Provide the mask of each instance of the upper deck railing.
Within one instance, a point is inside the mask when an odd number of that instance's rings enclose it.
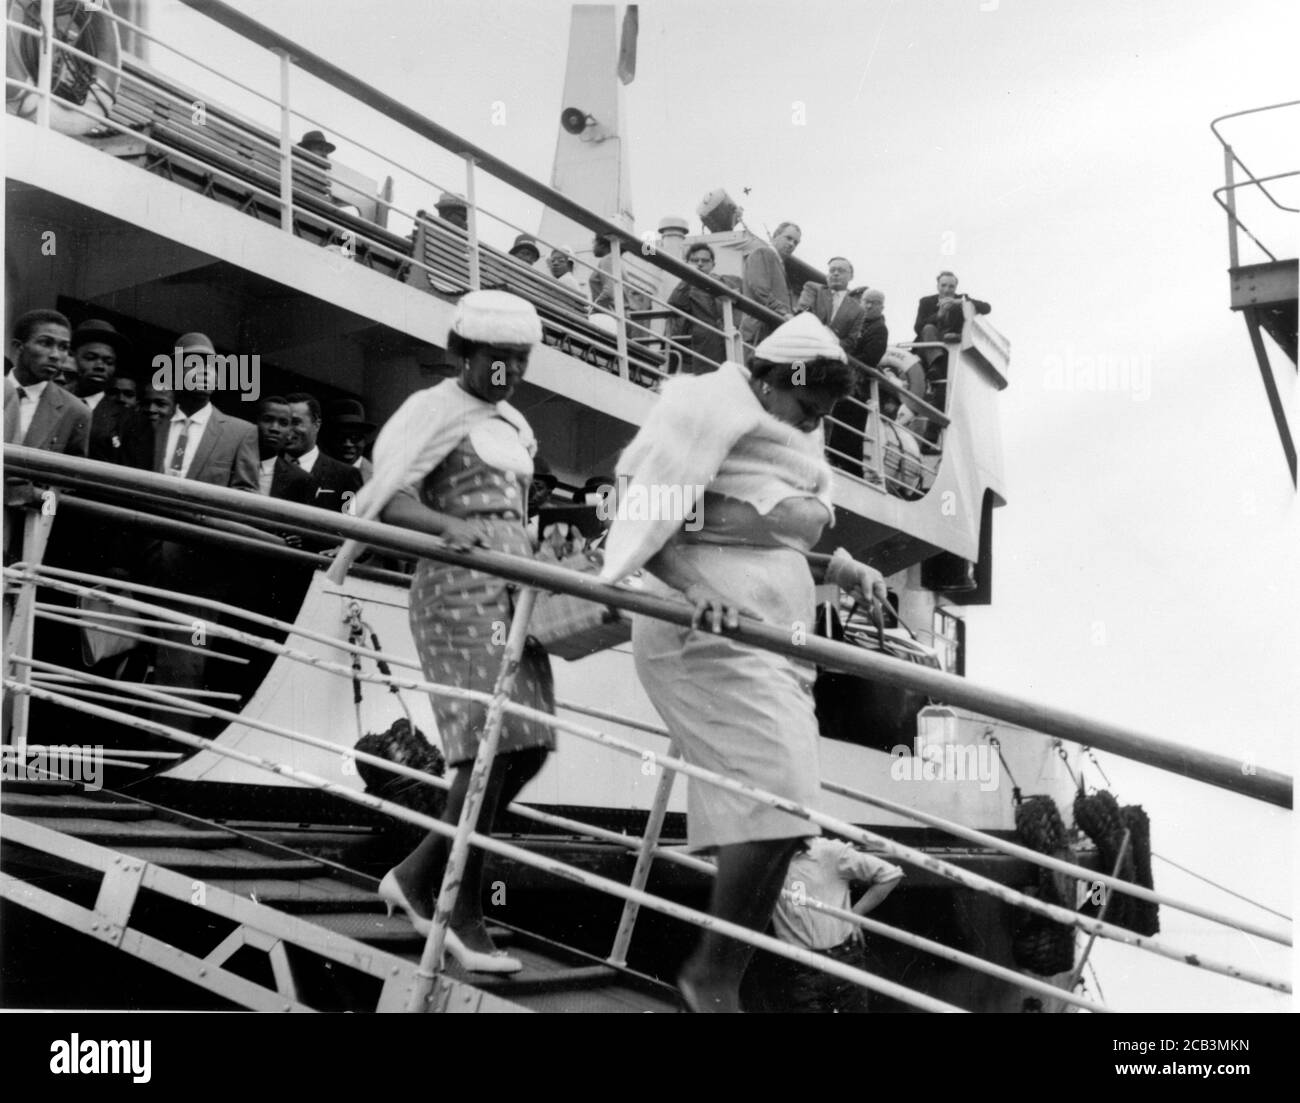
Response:
[[[310,237],[339,254],[344,262],[358,261],[449,298],[482,286],[503,287],[534,300],[543,316],[548,341],[641,385],[654,386],[685,358],[705,359],[687,340],[669,333],[665,322],[680,318],[722,337],[730,359],[744,359],[735,311],[777,324],[780,316],[630,231],[587,210],[503,160],[219,0],[182,0],[186,5],[275,57],[280,70],[279,95],[269,95],[111,12],[106,2],[101,9],[104,20],[175,54],[188,66],[227,83],[279,115],[278,133],[214,103],[127,56],[115,65],[51,35],[53,0],[41,0],[42,27],[10,19],[8,33],[53,44],[39,53],[37,125],[48,125],[51,103],[82,119],[90,136],[106,134],[120,156],[122,139],[137,142],[145,164],[216,196],[223,191],[249,214],[278,222],[284,231]],[[861,445],[836,456],[839,470],[879,491],[910,499],[922,497],[936,478],[949,416],[926,400],[923,388],[909,387],[891,372],[859,363],[870,396],[845,398],[844,406],[866,407],[855,419],[866,427],[839,426]],[[514,233],[524,229],[478,201],[484,175],[520,196],[554,210],[612,244],[613,304],[590,315],[557,282],[488,244],[482,233],[488,219]],[[290,94],[293,72],[307,73],[463,163],[463,183],[439,182],[292,105]],[[405,210],[385,191],[363,217],[353,202],[361,193],[334,178],[329,161],[294,146],[295,122],[327,127],[331,135],[382,161],[421,191],[465,192],[466,224],[462,227],[423,209]],[[90,105],[55,100],[49,76],[56,56],[84,63],[117,82],[116,105],[106,116]],[[670,305],[654,285],[672,279],[706,290],[723,305],[724,329],[715,329]],[[959,363],[952,346],[937,346],[951,376]],[[412,231],[406,238],[388,227],[390,217],[407,219]],[[10,73],[5,80],[10,91],[28,84]],[[892,401],[906,415],[890,417],[881,408]],[[597,270],[580,256],[574,260],[583,270]]]
[[[1239,233],[1245,235],[1272,261],[1280,258],[1244,224],[1238,213],[1238,189],[1255,188],[1272,209],[1289,214],[1300,214],[1300,208],[1287,205],[1281,202],[1266,185],[1282,179],[1300,176],[1300,170],[1293,170],[1258,176],[1248,167],[1218,127],[1226,121],[1300,106],[1300,99],[1229,113],[1212,120],[1210,127],[1222,147],[1224,156],[1224,185],[1214,191],[1214,197],[1228,216],[1229,247],[1230,267],[1235,268],[1240,265],[1240,246]],[[1294,228],[1292,224],[1291,234],[1284,248],[1283,256],[1289,256],[1295,253]],[[1244,178],[1237,179],[1237,168],[1244,174]],[[1279,247],[1275,239],[1273,245]]]
[[[438,538],[238,491],[7,445],[4,457],[9,473],[74,488],[80,496],[46,497],[46,508],[30,513],[23,538],[28,559],[5,568],[6,589],[15,610],[6,651],[5,689],[15,697],[13,736],[4,753],[23,753],[27,702],[36,699],[229,757],[453,838],[452,852],[409,1009],[422,1009],[431,989],[468,849],[472,845],[624,900],[624,913],[608,961],[623,965],[638,909],[649,908],[816,967],[924,1010],[953,1011],[960,1008],[859,970],[646,893],[649,866],[657,858],[709,874],[708,864],[658,845],[658,830],[674,779],[679,773],[805,818],[825,830],[1072,928],[1275,990],[1289,991],[1286,981],[1254,968],[1242,968],[1106,922],[1024,894],[873,832],[694,766],[672,752],[657,757],[661,780],[645,837],[630,837],[517,804],[511,812],[549,827],[586,834],[639,853],[631,885],[614,882],[472,830],[505,713],[515,713],[644,761],[644,748],[596,729],[509,702],[510,690],[537,589],[571,593],[679,624],[689,624],[690,610],[680,604],[593,581],[572,571],[490,551],[453,552]],[[192,521],[232,516],[332,536],[358,538],[386,551],[474,567],[522,583],[495,691],[490,695],[425,681],[415,661],[219,602],[40,565],[43,543],[61,508],[81,510],[183,539],[194,539],[196,525],[146,515],[166,499],[186,506]],[[93,594],[116,611],[83,614],[100,632],[134,634],[127,625],[193,624],[193,616],[167,604],[181,597],[205,615],[211,610],[210,633],[345,678],[489,705],[488,717],[460,824],[455,828],[376,797],[139,715],[141,706],[225,720],[309,746],[338,752],[339,744],[223,708],[210,695],[117,681],[42,660],[31,653],[32,627],[39,616],[58,618],[57,607],[36,601],[37,587],[80,597]],[[1037,728],[1277,804],[1290,804],[1290,778],[1264,770],[1244,774],[1239,764],[976,686],[960,679],[817,639],[793,646],[788,634],[743,618],[735,638],[835,669],[919,689],[933,696]],[[1289,934],[1142,888],[1112,873],[1090,870],[878,797],[827,783],[823,787],[1087,883],[1172,907],[1272,942],[1289,946]],[[1095,1012],[1107,1008],[1072,991],[874,920],[812,902],[808,904],[856,926],[1034,992]],[[233,550],[324,563],[328,560],[223,531],[199,536]],[[353,750],[352,759],[445,789],[444,780]],[[129,494],[129,511],[92,500],[113,492]],[[560,701],[564,710],[617,720],[604,712]],[[36,845],[18,822],[5,824],[10,837]],[[331,660],[329,648],[352,656],[351,666]],[[375,674],[360,670],[361,657],[378,664]],[[253,631],[231,625],[231,616],[253,626]],[[415,676],[390,673],[393,668],[417,671]],[[325,644],[325,655],[303,648]]]

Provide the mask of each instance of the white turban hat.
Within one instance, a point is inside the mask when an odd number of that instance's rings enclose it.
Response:
[[[457,303],[451,324],[451,330],[465,340],[484,344],[516,346],[538,344],[542,338],[541,322],[532,304],[514,294],[497,290],[481,290],[468,292]]]
[[[776,363],[806,362],[818,359],[831,359],[846,363],[847,358],[836,335],[811,312],[801,312],[778,327],[755,348],[757,358]]]

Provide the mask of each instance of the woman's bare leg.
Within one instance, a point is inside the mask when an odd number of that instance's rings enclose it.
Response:
[[[450,851],[450,838],[431,830],[424,840],[393,870],[414,909],[423,916],[431,916]],[[547,753],[544,747],[499,755],[494,763],[479,814],[478,831],[487,834],[494,828],[498,808],[508,806],[532,777],[540,770]],[[471,846],[450,925],[471,950],[490,951],[495,948],[488,937],[482,910],[482,882],[483,850]],[[468,791],[471,764],[456,768],[441,821],[454,827],[459,821]]]
[[[710,912],[714,916],[756,931],[763,930],[770,919],[782,888],[790,860],[799,842],[798,838],[746,842],[720,848]],[[684,966],[679,977],[679,986],[690,1009],[705,1012],[738,1012],[740,984],[753,952],[752,946],[708,930],[702,932],[699,944]]]

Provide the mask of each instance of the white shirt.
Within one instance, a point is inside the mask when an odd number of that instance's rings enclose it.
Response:
[[[24,441],[29,430],[37,407],[49,381],[44,380],[18,389],[20,425],[19,441]]]
[[[832,299],[829,320],[833,320],[841,306],[847,294],[846,290],[832,292]]]
[[[851,908],[850,883],[872,885],[897,880],[903,876],[903,869],[883,859],[860,850],[841,840],[818,837],[810,840],[810,850],[798,852],[790,862],[784,887],[792,897],[781,896],[773,915],[773,926],[778,937],[787,942],[817,950],[830,949],[846,941],[858,928],[844,920],[808,906],[810,900],[847,910]]]
[[[310,474],[312,472],[320,452],[318,447],[313,447],[311,450],[297,457],[297,465]]]
[[[170,475],[178,475],[183,478],[187,477],[203,434],[210,419],[214,408],[209,402],[194,414],[188,416],[178,408],[171,419],[166,446],[163,457],[163,473]],[[182,465],[179,472],[175,471],[172,466],[172,458],[182,433],[182,428],[188,423],[189,427],[187,441]]]
[[[277,457],[273,455],[267,459],[260,461],[259,480],[259,493],[265,496],[269,496],[271,491]]]
[[[106,391],[100,391],[93,395],[82,399],[82,400],[92,412],[105,396]]]

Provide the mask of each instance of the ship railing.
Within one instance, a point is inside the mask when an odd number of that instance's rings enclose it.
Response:
[[[484,173],[518,193],[568,217],[610,242],[615,300],[613,341],[607,340],[575,311],[566,320],[562,297],[546,297],[547,327],[613,363],[624,379],[655,387],[678,357],[699,356],[684,342],[652,327],[667,317],[680,317],[721,334],[733,360],[744,355],[735,318],[736,310],[775,325],[781,316],[617,225],[604,220],[414,111],[217,0],[183,0],[189,6],[280,58],[280,96],[265,94],[104,7],[104,17],[275,108],[281,117],[278,143],[261,133],[258,124],[240,120],[230,110],[212,105],[213,118],[234,120],[241,142],[274,156],[280,185],[252,165],[250,156],[222,145],[220,125],[185,137],[188,149],[112,118],[104,119],[70,102],[62,106],[94,119],[99,126],[175,158],[248,194],[250,206],[279,211],[281,227],[289,233],[310,231],[345,260],[381,257],[386,267],[405,279],[420,271],[430,292],[452,294],[483,286],[483,268],[506,264],[504,286],[537,300],[539,273],[483,243],[478,226],[479,213],[523,233],[519,225],[477,203],[476,173]],[[326,173],[328,163],[293,146],[293,119],[317,124],[422,184],[445,191],[455,191],[290,105],[290,74],[296,66],[464,161],[468,226],[463,230],[420,210],[410,212],[386,198],[381,207],[411,220],[412,240],[403,239],[366,220],[354,217],[327,203],[329,180],[316,203],[295,203],[295,195]],[[644,264],[715,294],[723,307],[725,326],[721,331],[686,315],[623,270],[629,250]],[[128,59],[116,67],[56,38],[52,47],[118,76],[128,86],[136,82],[182,111],[209,110],[206,98],[163,86],[170,78],[147,79],[142,64]],[[888,392],[932,428],[923,452],[938,453],[938,431],[948,424],[948,416],[877,368],[854,361],[874,390]],[[464,237],[465,267],[429,264],[413,246],[420,224],[437,224],[443,233]],[[37,87],[48,107],[51,50],[42,50]],[[644,297],[653,308],[647,311],[625,309],[633,294]],[[28,35],[41,33],[10,19],[9,28]],[[599,267],[575,255],[574,262],[594,272]],[[53,0],[42,0],[43,12],[52,19]],[[22,80],[6,75],[7,87],[26,86]],[[48,110],[39,111],[37,125],[48,125]],[[665,350],[657,364],[652,348]],[[884,486],[884,475],[869,484]],[[511,274],[524,286],[514,287]]]
[[[644,907],[727,935],[927,1010],[960,1010],[891,982],[645,893],[649,867],[656,857],[702,869],[699,862],[659,846],[658,834],[675,775],[718,786],[795,815],[844,838],[1059,923],[1274,990],[1287,991],[1286,981],[1254,969],[1243,969],[1131,931],[1028,896],[880,835],[692,765],[670,751],[654,758],[661,779],[644,837],[623,841],[573,820],[514,805],[511,811],[556,828],[579,831],[639,851],[631,886],[622,885],[473,832],[504,714],[520,715],[646,761],[646,748],[600,730],[510,702],[509,695],[538,589],[570,593],[682,625],[690,622],[689,608],[534,561],[486,551],[452,552],[437,538],[258,496],[8,445],[4,456],[11,473],[88,492],[112,490],[174,498],[188,504],[191,516],[232,514],[327,535],[358,538],[386,551],[476,567],[522,585],[494,693],[486,694],[391,674],[392,667],[420,670],[413,661],[218,602],[40,564],[43,545],[61,501],[53,490],[25,524],[24,560],[4,570],[14,601],[6,652],[6,688],[15,696],[12,753],[23,748],[26,703],[35,698],[231,757],[453,837],[453,847],[411,1007],[418,1010],[431,987],[470,844],[624,900],[625,910],[609,961],[623,966],[637,909]],[[98,702],[184,711],[254,728],[422,781],[420,773],[208,703],[208,698],[102,678],[39,660],[31,652],[32,626],[43,611],[35,597],[37,584],[65,594],[93,595],[122,611],[91,620],[100,631],[123,631],[122,624],[146,618],[191,627],[195,616],[149,600],[176,601],[324,645],[353,657],[351,667],[213,618],[209,634],[347,678],[487,705],[487,719],[464,811],[456,829],[344,786]],[[1290,779],[1265,769],[1243,775],[1240,764],[971,684],[960,678],[814,638],[795,645],[789,632],[743,620],[736,638],[833,669],[911,688],[1049,734],[1142,761],[1289,808]],[[1133,885],[1116,876],[1061,861],[875,795],[824,782],[824,788],[1078,879],[1182,910],[1273,942],[1289,945],[1289,935]],[[849,923],[1074,1005],[1097,1011],[1105,1008],[1067,990],[850,913],[835,913]],[[222,532],[213,538],[257,552],[301,560],[305,554],[235,533]],[[559,701],[559,708],[667,736],[666,731],[605,711]],[[132,512],[73,497],[63,497],[62,508],[108,511],[126,522]],[[180,537],[195,526],[155,517],[149,523]],[[357,668],[362,657],[377,664],[375,674]]]
[[[1300,100],[1292,100],[1225,114],[1212,120],[1210,128],[1222,147],[1224,159],[1224,185],[1213,192],[1214,198],[1225,211],[1228,223],[1230,267],[1236,269],[1240,264],[1240,247],[1239,232],[1247,237],[1272,261],[1279,259],[1242,221],[1237,210],[1237,191],[1243,188],[1255,188],[1274,210],[1292,215],[1300,213],[1300,208],[1289,206],[1281,202],[1266,185],[1282,179],[1300,176],[1300,169],[1266,175],[1257,175],[1247,166],[1220,130],[1220,124],[1229,120],[1292,108],[1300,107]],[[1243,179],[1237,179],[1237,168],[1245,175]],[[1294,232],[1288,233],[1288,240],[1293,241]],[[1289,251],[1294,252],[1293,243]]]

